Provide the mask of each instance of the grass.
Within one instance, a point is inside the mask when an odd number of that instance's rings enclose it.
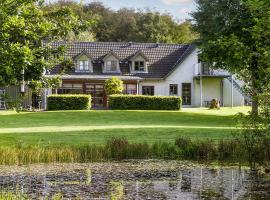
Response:
[[[142,143],[146,142],[153,143],[158,141],[173,142],[177,137],[184,136],[194,139],[206,139],[208,138],[213,140],[228,139],[232,137],[232,133],[235,129],[236,123],[234,115],[239,112],[247,112],[251,109],[248,107],[239,107],[235,108],[223,108],[220,110],[212,110],[200,108],[191,108],[180,111],[86,111],[68,111],[46,112],[27,112],[17,113],[13,111],[0,111],[0,146],[17,146],[18,144],[25,145],[53,146],[64,145],[103,144],[112,137],[125,137],[131,142]]]

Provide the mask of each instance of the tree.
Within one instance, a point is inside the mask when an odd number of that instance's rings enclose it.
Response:
[[[270,1],[266,0],[209,0],[197,0],[197,10],[192,15],[194,19],[194,25],[195,31],[199,33],[198,45],[201,51],[201,55],[200,56],[202,61],[210,63],[213,67],[226,69],[232,73],[238,75],[247,84],[250,89],[250,93],[252,97],[252,111],[254,114],[258,114],[258,95],[264,91],[264,86],[267,85],[270,79],[269,71],[270,63],[270,27],[269,23],[270,17]]]
[[[105,90],[107,95],[120,94],[122,93],[123,89],[123,81],[116,77],[113,77],[105,81]]]
[[[76,35],[86,28],[88,23],[83,21],[68,8],[64,7],[50,11],[41,10],[43,1],[41,0],[0,0],[0,48],[0,85],[19,85],[23,80],[27,81],[40,80],[44,73],[44,71],[53,67],[54,67],[57,62],[63,65],[70,62],[64,61],[62,56],[65,50],[66,49],[62,46],[56,49],[54,48],[50,48],[50,42],[63,38],[72,32]],[[43,45],[45,40],[47,45]]]
[[[46,10],[53,10],[65,6],[69,8],[84,20],[95,19],[97,23],[92,25],[84,32],[78,36],[74,37],[73,35],[69,36],[69,40],[79,40],[92,41],[94,40],[102,42],[127,42],[131,41],[138,42],[150,42],[157,43],[155,42],[174,43],[188,43],[197,38],[197,34],[192,29],[192,25],[190,21],[186,21],[182,23],[175,21],[171,15],[167,13],[163,14],[149,9],[142,10],[138,10],[127,8],[122,8],[116,11],[104,6],[101,2],[92,2],[88,4],[84,4],[69,0],[62,1],[55,2],[48,4],[43,8]]]

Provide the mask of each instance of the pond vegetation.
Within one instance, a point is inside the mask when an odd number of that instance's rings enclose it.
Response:
[[[263,199],[269,199],[270,195],[270,180],[259,173],[251,171],[246,168],[205,165],[185,161],[143,160],[131,160],[127,161],[103,163],[73,164],[50,164],[18,166],[9,167],[5,166],[0,167],[0,199],[20,200],[23,199],[52,199],[56,200],[65,199],[112,199],[116,200],[125,199],[222,199],[226,200],[231,199],[248,199],[252,200]]]
[[[190,160],[204,162],[235,163],[243,165],[248,164],[249,160],[249,154],[244,147],[245,144],[238,140],[222,140],[216,143],[211,140],[192,140],[188,138],[179,138],[175,140],[175,143],[157,142],[153,144],[143,143],[130,143],[126,138],[113,138],[107,141],[106,145],[85,145],[65,147],[47,147],[31,146],[4,147],[0,147],[0,164],[5,165],[17,165],[37,163],[51,163],[55,162],[64,163],[83,163],[101,161],[105,161],[131,159],[153,159]],[[262,146],[258,153],[259,163],[269,162],[268,152],[270,151],[270,146]]]

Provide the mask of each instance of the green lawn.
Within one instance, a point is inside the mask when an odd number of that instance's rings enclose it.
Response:
[[[36,144],[49,146],[57,144],[61,144],[65,145],[70,144],[102,144],[108,139],[114,136],[123,136],[132,142],[147,142],[151,143],[159,140],[171,142],[176,138],[180,136],[187,136],[196,139],[203,139],[210,138],[216,140],[223,138],[230,138],[235,130],[236,121],[233,116],[239,112],[247,112],[251,109],[248,107],[240,107],[236,108],[223,108],[219,110],[198,109],[198,108],[183,109],[182,111],[92,111],[69,111],[47,112],[28,112],[18,113],[11,111],[0,111],[0,145],[11,146],[21,143],[26,144]]]

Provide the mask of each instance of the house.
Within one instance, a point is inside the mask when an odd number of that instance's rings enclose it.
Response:
[[[104,90],[104,81],[114,76],[122,80],[124,84],[124,94],[137,95],[135,94],[150,95],[175,96],[182,97],[184,107],[195,107],[208,106],[211,99],[218,99],[222,106],[243,106],[246,98],[241,88],[242,83],[234,79],[234,76],[223,70],[214,70],[198,61],[198,50],[194,45],[190,44],[185,45],[175,44],[144,43],[122,42],[76,42],[72,43],[60,42],[52,43],[52,47],[63,45],[67,46],[66,58],[71,58],[74,62],[74,69],[61,75],[62,82],[62,86],[56,90],[46,89],[46,95],[54,93],[61,94],[92,94],[93,107],[104,107],[107,97]],[[61,66],[56,66],[53,70],[47,71],[46,76],[51,77],[59,75],[61,70]]]

